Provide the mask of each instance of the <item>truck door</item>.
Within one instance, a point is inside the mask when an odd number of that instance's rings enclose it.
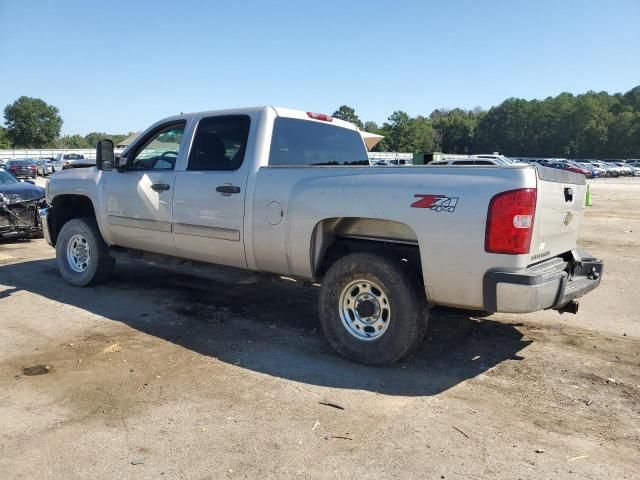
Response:
[[[196,128],[185,171],[177,172],[173,202],[173,234],[178,256],[191,259],[238,267],[247,267],[244,246],[243,227],[246,185],[251,162],[245,160],[252,122],[248,115],[221,115],[201,118]]]
[[[186,125],[185,120],[161,125],[149,132],[127,156],[128,160],[126,170],[121,172],[115,171],[108,172],[105,176],[105,192],[109,227],[114,243],[121,246],[170,255],[175,255],[176,251],[171,230],[173,189],[175,178],[175,165],[183,150],[183,135]]]

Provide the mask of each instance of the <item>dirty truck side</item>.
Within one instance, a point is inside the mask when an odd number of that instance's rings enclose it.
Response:
[[[100,143],[97,167],[59,172],[52,176],[46,193],[50,207],[40,212],[47,241],[55,248],[60,274],[74,286],[92,285],[108,279],[116,258],[123,257],[171,265],[224,266],[321,284],[319,318],[327,339],[340,354],[357,362],[379,365],[392,363],[408,354],[423,339],[430,305],[441,305],[493,312],[528,312],[551,308],[563,311],[576,311],[576,299],[599,285],[603,264],[575,246],[584,208],[585,184],[584,176],[525,165],[499,166],[430,166],[406,168],[370,167],[362,137],[354,125],[325,115],[280,108],[264,107],[180,115],[156,122],[116,159],[108,142]]]

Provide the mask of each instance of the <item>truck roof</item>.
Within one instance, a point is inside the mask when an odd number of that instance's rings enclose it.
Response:
[[[197,116],[199,117],[206,116],[259,113],[270,108],[280,117],[293,118],[310,121],[325,123],[329,122],[334,125],[353,130],[358,130],[358,127],[352,123],[333,117],[326,115],[331,120],[323,120],[311,117],[310,114],[317,115],[323,115],[311,112],[284,107],[270,106],[260,106],[256,107],[249,107],[192,112],[168,117],[157,123],[181,119],[188,119]]]

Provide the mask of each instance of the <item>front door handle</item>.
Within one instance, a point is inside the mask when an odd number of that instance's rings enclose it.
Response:
[[[156,184],[152,184],[151,187],[154,191],[160,192],[162,191],[166,191],[170,189],[170,185],[162,183],[158,183]]]
[[[230,184],[226,184],[224,185],[218,186],[216,187],[216,191],[225,195],[237,194],[241,192],[241,188]]]

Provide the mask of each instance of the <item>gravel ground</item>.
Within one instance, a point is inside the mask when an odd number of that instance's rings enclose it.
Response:
[[[640,297],[630,273],[640,269],[640,179],[605,179],[592,182],[594,207],[588,208],[580,243],[607,263],[601,287],[583,299],[578,315],[543,312],[521,316],[498,314],[482,318],[454,310],[434,309],[424,346],[408,360],[389,368],[366,368],[335,357],[317,329],[316,290],[278,282],[246,285],[197,279],[147,267],[119,264],[110,284],[82,290],[65,285],[57,274],[52,250],[41,240],[0,244],[0,469],[3,478],[179,478],[202,479],[239,478],[432,478],[439,479],[640,478]]]

